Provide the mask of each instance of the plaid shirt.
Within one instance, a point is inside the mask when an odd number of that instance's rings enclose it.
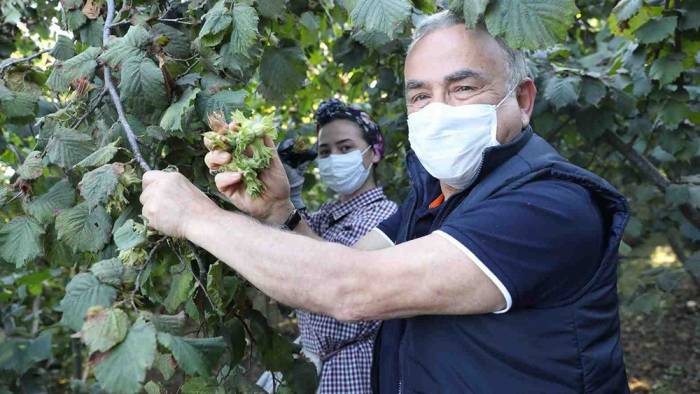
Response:
[[[379,326],[379,321],[367,321],[351,323],[341,322],[331,317],[298,310],[299,324],[303,347],[318,355],[323,362],[318,390],[321,394],[336,393],[371,393],[370,376],[373,342]],[[349,246],[353,244],[397,210],[397,205],[386,197],[381,188],[374,188],[346,202],[335,202],[322,205],[318,212],[305,216],[309,226],[325,240]]]

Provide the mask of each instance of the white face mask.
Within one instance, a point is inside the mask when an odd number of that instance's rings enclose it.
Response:
[[[497,105],[483,104],[471,104],[459,106],[452,106],[441,103],[430,103],[418,111],[408,116],[409,139],[411,146],[424,168],[435,178],[458,190],[464,190],[473,183],[481,168],[484,151],[489,147],[500,145],[496,138],[497,126],[497,109],[513,91],[512,89]]]
[[[319,170],[321,179],[326,185],[339,194],[346,195],[353,193],[363,185],[369,176],[371,167],[365,168],[363,161],[363,156],[371,147],[367,147],[364,151],[356,150],[343,154],[332,154],[325,158],[316,159]]]

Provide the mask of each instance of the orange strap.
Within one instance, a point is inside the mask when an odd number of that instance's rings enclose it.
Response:
[[[440,194],[437,198],[430,203],[428,207],[431,209],[437,208],[438,207],[443,203],[445,199],[444,194]]]

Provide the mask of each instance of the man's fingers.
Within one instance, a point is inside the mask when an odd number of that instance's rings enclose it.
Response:
[[[232,158],[230,153],[223,151],[219,150],[215,150],[210,152],[205,155],[205,163],[208,168],[215,170],[221,166],[226,164],[230,162]]]
[[[215,175],[215,183],[219,191],[223,192],[228,189],[236,186],[242,182],[242,175],[238,172],[226,172]]]
[[[145,172],[142,178],[142,185],[143,189],[145,189],[153,182],[157,179],[158,179],[163,175],[163,171],[154,170],[149,171]]]

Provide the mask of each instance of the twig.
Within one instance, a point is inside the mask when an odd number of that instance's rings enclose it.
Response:
[[[0,62],[0,74],[4,73],[4,70],[16,64],[24,62],[30,61],[40,56],[53,50],[53,48],[49,48],[23,58],[12,59],[12,58],[4,60],[3,62]]]
[[[34,298],[32,306],[32,324],[31,333],[32,337],[35,336],[39,329],[40,318],[41,312],[41,295]]]
[[[146,268],[153,260],[153,257],[156,251],[160,246],[163,242],[167,240],[167,237],[163,237],[156,242],[151,250],[150,250],[145,263],[143,267],[138,271],[134,284],[134,288],[131,293],[130,298],[130,302],[133,309],[137,310],[135,303],[135,298],[136,294],[140,289],[140,278],[142,273]]]
[[[110,94],[113,103],[118,114],[119,120],[122,125],[133,154],[139,164],[144,171],[150,171],[151,167],[146,163],[141,154],[136,137],[131,127],[126,118],[119,94],[114,85],[111,79],[111,71],[108,64],[104,64],[104,83]],[[108,9],[103,32],[103,45],[107,46],[110,34],[110,29],[114,14],[114,0],[107,0]]]
[[[192,22],[186,20],[189,18],[181,18],[173,19],[163,18],[159,18],[158,20],[159,22],[176,23],[186,25],[193,25],[196,23]]]
[[[73,365],[73,377],[76,379],[82,379],[82,354],[81,350],[80,339],[76,338],[71,338],[70,341],[71,346],[71,350],[74,356]]]
[[[74,129],[78,127],[84,121],[96,110],[103,98],[108,92],[107,88],[104,88],[97,97],[94,102],[89,108],[87,112],[76,121],[76,122],[70,127]]]

